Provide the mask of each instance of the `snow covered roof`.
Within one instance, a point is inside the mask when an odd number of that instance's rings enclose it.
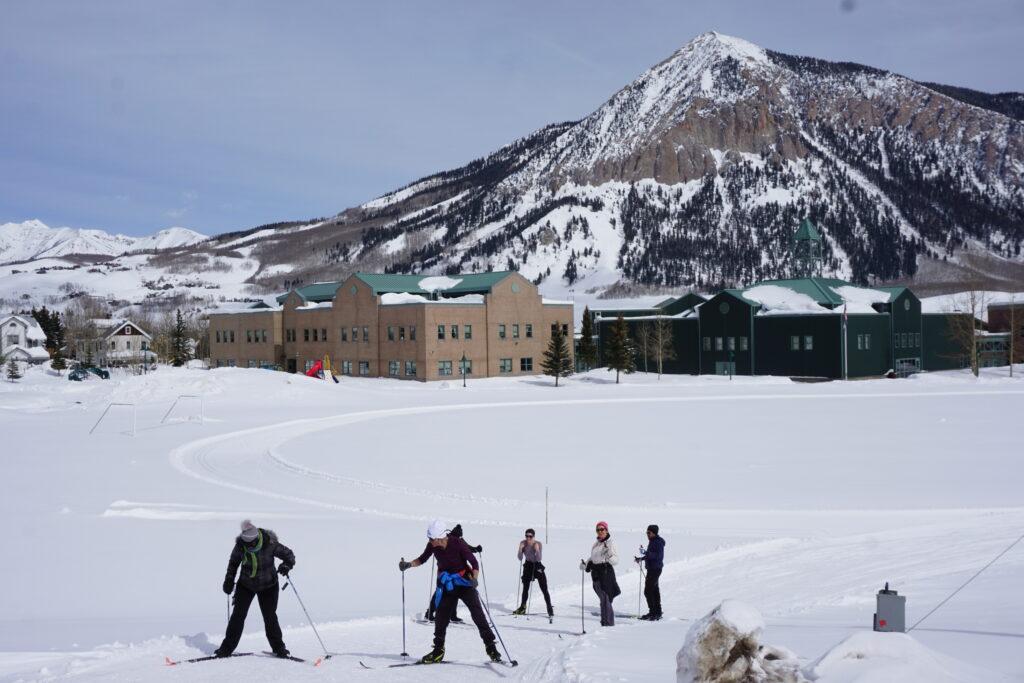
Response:
[[[320,309],[331,309],[333,306],[333,301],[328,301],[316,302],[312,301],[308,301],[300,306],[296,307],[296,311],[304,311]],[[253,312],[251,308],[249,312]]]
[[[867,288],[857,286],[842,280],[827,278],[804,278],[800,279],[766,281],[742,290],[726,290],[735,296],[759,307],[758,315],[808,314],[838,313],[845,307],[848,314],[878,314],[875,305],[888,303],[905,288]]]
[[[119,350],[115,351],[110,351],[105,354],[107,359],[145,359],[152,360],[156,358],[156,354],[154,352],[147,350]]]
[[[484,303],[484,295],[480,294],[472,294],[435,300],[418,294],[404,293],[385,293],[381,295],[381,305],[429,304],[434,305],[476,305]]]
[[[570,300],[561,300],[546,298],[542,298],[542,305],[574,305],[574,302]]]
[[[111,319],[92,319],[91,321],[105,338],[108,338],[116,333],[126,325],[132,325],[134,333],[145,337],[151,340],[151,336],[137,324],[128,319]]]
[[[30,315],[24,315],[14,314],[0,318],[0,327],[13,320],[19,321],[25,328],[26,339],[36,341],[45,341],[46,336],[36,320]]]
[[[13,356],[18,359],[33,361],[44,361],[50,359],[50,353],[43,347],[38,346],[32,347],[27,347],[19,345],[11,345],[5,352],[8,356]]]

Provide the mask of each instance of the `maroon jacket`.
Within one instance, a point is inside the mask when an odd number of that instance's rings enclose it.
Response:
[[[428,542],[423,552],[417,559],[422,565],[432,554],[436,560],[438,572],[458,573],[467,569],[467,563],[474,570],[478,570],[478,563],[468,545],[460,538],[449,535],[446,548],[434,547]]]

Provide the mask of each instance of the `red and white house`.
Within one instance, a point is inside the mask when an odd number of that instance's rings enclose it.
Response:
[[[156,361],[156,354],[152,350],[152,336],[131,320],[121,319],[94,319],[92,322],[97,332],[95,338],[85,342],[94,362],[99,365],[126,365],[142,363],[152,363]],[[80,346],[77,354],[80,360],[84,358],[86,350]]]
[[[12,357],[18,361],[30,363],[40,363],[50,360],[50,355],[45,346],[46,336],[36,320],[30,315],[8,315],[0,318],[0,358],[7,359]]]

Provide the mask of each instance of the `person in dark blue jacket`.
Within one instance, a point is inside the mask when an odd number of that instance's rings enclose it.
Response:
[[[637,563],[644,562],[647,574],[645,580],[644,594],[649,608],[648,614],[641,616],[640,619],[654,621],[660,620],[663,616],[661,602],[660,590],[658,582],[663,569],[665,540],[659,536],[659,528],[657,524],[652,524],[647,527],[648,545],[639,557],[634,557]]]

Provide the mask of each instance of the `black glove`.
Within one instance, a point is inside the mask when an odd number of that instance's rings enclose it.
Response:
[[[281,564],[278,568],[278,573],[283,576],[288,576],[288,574],[292,568],[290,565],[285,564]]]
[[[634,561],[637,563],[638,563],[642,562],[644,558],[640,557],[634,557]]]
[[[233,579],[227,577],[224,581],[222,588],[224,593],[230,595],[233,591],[235,585]]]
[[[592,571],[594,564],[591,560],[588,560],[586,566],[586,570],[588,573]]]
[[[482,546],[483,545],[479,545],[475,547],[470,547],[471,550],[476,553],[481,553],[483,549]]]
[[[405,572],[408,568],[412,567],[412,563],[401,560],[399,563],[399,567],[400,571]]]

